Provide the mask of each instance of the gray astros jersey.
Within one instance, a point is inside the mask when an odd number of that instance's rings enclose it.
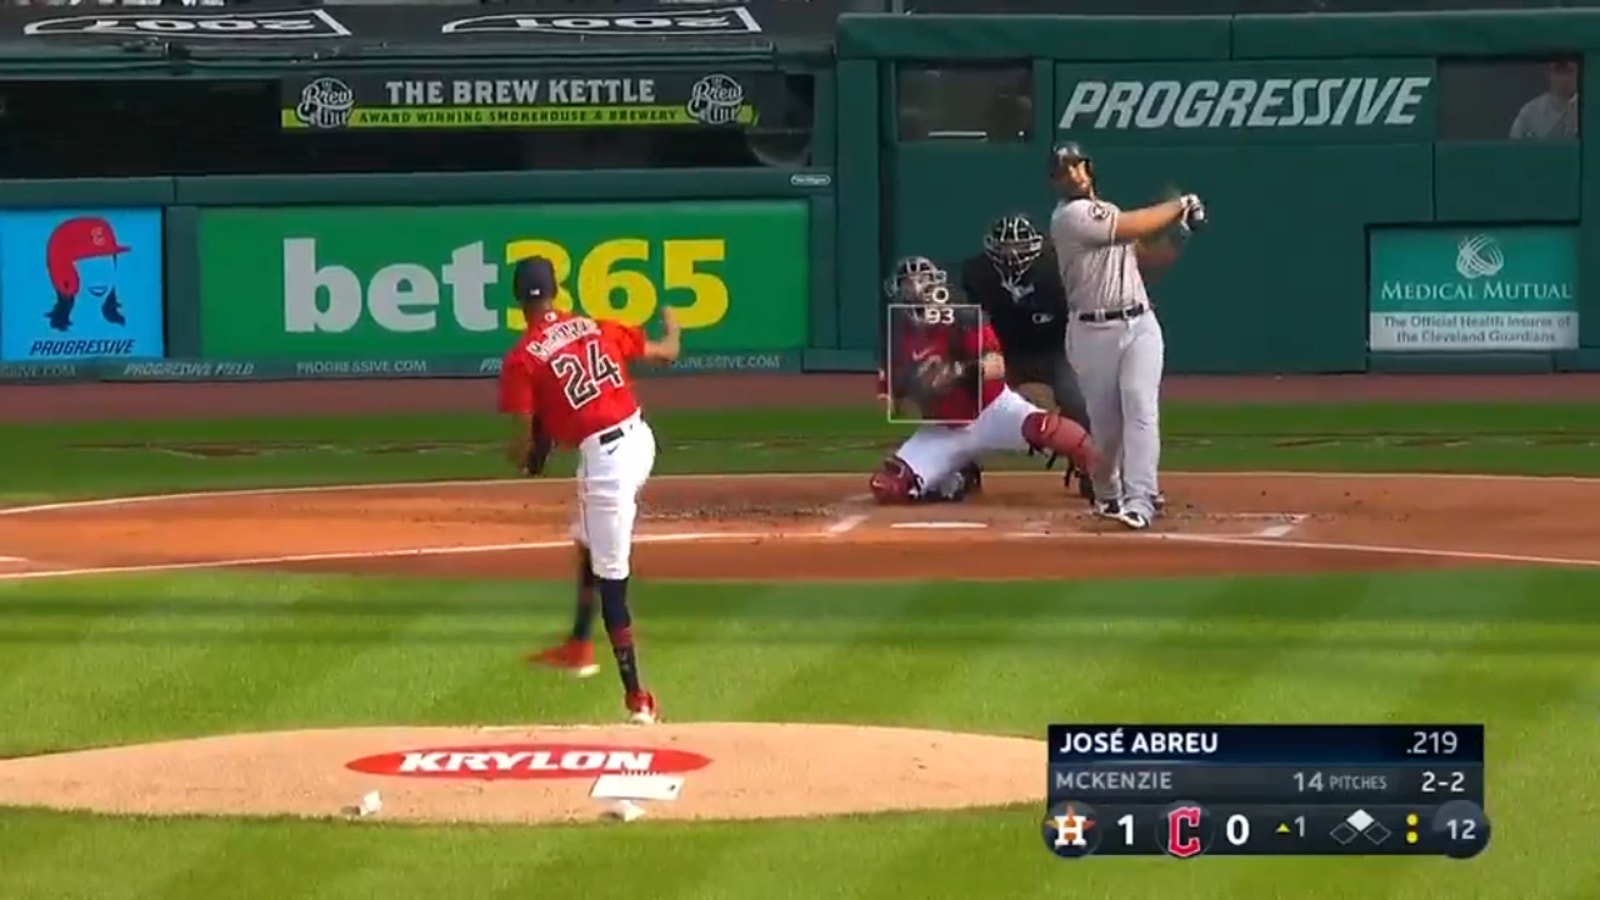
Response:
[[[1058,204],[1051,217],[1050,234],[1059,262],[1061,276],[1069,304],[1077,312],[1117,309],[1149,301],[1132,242],[1113,243],[1114,226],[1121,211],[1115,205],[1101,200],[1079,198]]]

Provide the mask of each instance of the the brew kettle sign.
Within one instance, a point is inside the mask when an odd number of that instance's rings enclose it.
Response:
[[[692,87],[686,109],[689,116],[695,121],[705,125],[719,126],[731,124],[735,122],[744,104],[744,88],[737,80],[727,74],[717,73],[701,77]]]

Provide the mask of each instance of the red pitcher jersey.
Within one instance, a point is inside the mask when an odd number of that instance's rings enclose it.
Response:
[[[896,365],[915,365],[918,358],[934,352],[948,358],[958,355],[963,358],[978,360],[986,353],[1001,353],[998,337],[987,322],[976,328],[960,324],[924,326],[906,335],[906,346],[901,346]],[[971,422],[998,397],[1006,387],[1003,379],[985,379],[980,382],[978,393],[973,395],[970,378],[962,384],[953,387],[920,411],[925,419]]]
[[[518,342],[503,358],[499,384],[499,408],[503,413],[537,415],[547,434],[557,443],[574,448],[587,437],[618,425],[640,410],[626,371],[626,363],[642,354],[645,347],[645,333],[637,327],[549,310],[530,323]]]

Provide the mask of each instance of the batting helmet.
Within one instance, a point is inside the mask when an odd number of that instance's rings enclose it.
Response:
[[[984,249],[986,255],[1002,275],[1014,278],[1025,272],[1043,254],[1044,240],[1042,235],[1025,215],[1013,214],[996,220],[984,240]]]
[[[902,258],[896,265],[894,273],[885,282],[884,289],[887,296],[895,302],[914,304],[948,303],[950,298],[947,273],[926,257],[913,255]]]
[[[117,238],[109,221],[100,217],[78,217],[64,221],[54,229],[47,240],[46,251],[47,270],[53,286],[58,295],[71,297],[78,293],[81,283],[76,264],[84,259],[119,255],[130,251]]]
[[[1092,158],[1078,142],[1068,141],[1055,146],[1052,151],[1049,166],[1049,175],[1053,181],[1060,180],[1071,166],[1083,162],[1093,184],[1094,172]]]

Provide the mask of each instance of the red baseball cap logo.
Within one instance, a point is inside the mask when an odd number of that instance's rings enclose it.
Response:
[[[84,259],[118,255],[127,252],[129,248],[120,244],[110,223],[102,217],[87,216],[68,219],[57,226],[48,239],[46,250],[48,272],[53,286],[59,295],[70,296],[76,295],[80,287],[80,280],[76,267],[77,262]]]

